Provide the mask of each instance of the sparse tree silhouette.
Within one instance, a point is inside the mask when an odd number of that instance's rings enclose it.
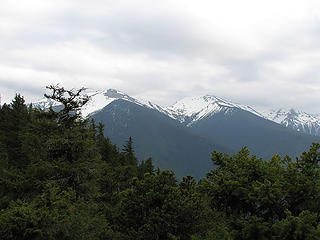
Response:
[[[51,91],[51,94],[44,94],[45,98],[51,99],[62,104],[63,105],[63,109],[58,113],[59,117],[59,120],[67,126],[70,127],[72,124],[74,122],[81,117],[81,113],[79,110],[91,99],[87,96],[82,93],[87,89],[85,88],[67,90],[63,87],[61,87],[58,85],[51,85],[46,87],[47,89]]]

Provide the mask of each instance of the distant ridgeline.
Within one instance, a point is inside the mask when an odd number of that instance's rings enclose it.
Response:
[[[232,155],[213,150],[219,148],[228,151],[221,144],[214,144],[213,137],[218,143],[231,144],[231,148],[240,145],[231,136],[240,141],[239,136],[249,136],[247,141],[259,151],[259,146],[276,149],[270,142],[284,141],[281,147],[287,146],[295,149],[299,140],[289,141],[293,136],[301,141],[310,140],[311,136],[300,134],[265,119],[258,118],[255,114],[234,108],[224,110],[195,122],[193,117],[181,118],[180,123],[148,105],[118,98],[87,118],[82,118],[80,110],[90,107],[89,97],[83,94],[84,89],[70,91],[58,86],[49,86],[50,93],[46,97],[61,106],[61,111],[54,111],[50,106],[43,110],[26,105],[23,98],[18,94],[9,105],[5,104],[0,109],[0,238],[4,240],[22,239],[117,239],[121,240],[152,239],[164,240],[171,239],[191,240],[236,239],[320,239],[320,143],[310,144],[310,149],[295,160],[275,154],[266,161],[251,155],[246,147]],[[181,169],[180,174],[207,169],[206,176],[197,181],[192,176],[180,175],[178,182],[174,171],[154,168],[152,158],[140,158],[134,153],[139,149],[148,153],[159,151],[157,163]],[[107,133],[115,139],[128,137],[120,151],[103,133]],[[205,153],[211,147],[212,154],[204,160]],[[114,91],[108,99],[119,96]],[[173,159],[181,155],[186,159]],[[252,132],[248,133],[249,129],[256,131],[257,136]],[[105,126],[97,121],[104,120]],[[127,136],[126,129],[133,138]]]
[[[183,99],[170,107],[163,108],[148,101],[133,98],[122,92],[112,89],[85,93],[91,100],[80,109],[84,117],[90,118],[105,125],[104,134],[114,143],[118,146],[122,146],[130,136],[133,136],[135,152],[139,159],[146,159],[152,155],[154,165],[163,169],[173,169],[179,178],[188,174],[198,179],[202,178],[214,165],[208,160],[213,150],[231,154],[245,146],[254,154],[265,159],[269,159],[276,153],[283,157],[287,155],[293,158],[298,156],[314,142],[320,142],[320,137],[311,136],[268,119],[275,119],[284,123],[292,119],[300,120],[304,127],[312,122],[315,130],[318,122],[320,130],[320,121],[291,111],[290,116],[281,110],[266,119],[267,113],[260,114],[250,107],[230,102],[214,96],[208,95]],[[45,109],[51,105],[55,110],[62,107],[61,103],[46,98],[32,105]]]

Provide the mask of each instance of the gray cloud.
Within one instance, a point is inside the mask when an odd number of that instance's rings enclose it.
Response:
[[[320,3],[316,1],[285,0],[280,3],[274,0],[259,4],[250,0],[239,2],[234,0],[220,1],[172,1],[152,2],[144,0],[132,1],[123,0],[113,1],[64,1],[60,0],[50,1],[31,0],[21,6],[13,1],[4,0],[0,5],[0,91],[7,92],[7,100],[19,89],[30,101],[42,96],[45,85],[58,82],[67,87],[87,86],[94,89],[117,88],[132,95],[143,97],[162,105],[171,104],[182,97],[209,93],[235,101],[260,108],[295,107],[313,112],[320,112],[316,104],[320,99],[320,72],[319,15]]]

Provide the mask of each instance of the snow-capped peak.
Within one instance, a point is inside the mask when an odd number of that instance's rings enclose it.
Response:
[[[32,106],[36,108],[43,109],[50,109],[48,108],[53,107],[61,105],[61,104],[51,99],[43,98],[37,101],[32,103]]]
[[[320,116],[315,114],[309,114],[305,112],[297,110],[290,108],[292,109],[279,109],[275,110],[275,109],[268,111],[263,111],[262,113],[265,117],[266,118],[270,120],[278,123],[290,128],[313,135],[320,135]]]
[[[87,91],[83,94],[91,99],[89,101],[81,110],[83,117],[87,117],[99,111],[114,101],[120,99],[128,101],[136,104],[142,106],[160,111],[161,111],[161,107],[148,101],[143,100],[139,99],[139,100],[132,97],[122,92],[115,89],[109,89],[105,91]],[[61,104],[48,98],[44,98],[32,104],[42,109],[46,109],[50,107],[50,106],[55,107],[61,105]]]
[[[309,114],[305,112],[291,108],[292,109],[285,110],[287,109],[279,109],[275,110],[275,109],[268,111],[263,111],[262,114],[268,119],[274,121],[278,123],[283,123],[292,120],[301,123],[306,124],[312,122],[320,122],[319,116],[318,118],[317,115]]]
[[[253,109],[251,107],[226,101],[224,99],[211,95],[204,95],[206,96],[188,97],[183,99],[177,102],[173,105],[169,107],[164,108],[168,115],[173,118],[183,123],[187,123],[189,126],[195,122],[205,117],[210,116],[216,113],[221,112],[225,114],[230,113],[235,109],[241,109],[262,117],[260,114]]]
[[[131,102],[135,102],[136,100],[128,95],[120,91],[113,89],[109,89],[105,91],[97,91],[87,92],[86,94],[88,95],[90,99],[88,103],[81,109],[82,115],[85,117],[89,116],[96,112],[100,110],[114,101],[120,99],[126,100]]]

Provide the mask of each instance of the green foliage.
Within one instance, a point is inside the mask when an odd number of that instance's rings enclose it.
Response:
[[[318,239],[319,229],[316,229],[320,222],[319,214],[320,208],[319,202],[320,198],[319,144],[313,144],[308,152],[303,153],[301,157],[294,162],[288,157],[281,159],[277,154],[268,162],[250,155],[249,151],[245,147],[235,155],[231,156],[216,152],[212,153],[212,160],[218,167],[207,174],[207,179],[203,180],[201,184],[202,192],[208,195],[211,209],[225,215],[226,225],[229,229],[233,229],[234,239]]]
[[[134,155],[133,144],[132,137],[130,136],[128,141],[127,142],[125,146],[124,144],[123,151],[124,155],[125,155],[129,165],[135,165],[137,164],[137,160],[135,156]]]
[[[195,233],[198,222],[198,217],[201,210],[200,199],[200,195],[195,190],[196,184],[192,177],[184,179],[180,185],[177,185],[173,172],[165,171],[157,175],[146,173],[143,180],[133,179],[132,186],[121,193],[119,203],[116,211],[115,218],[119,227],[119,231],[127,234],[129,239],[191,239],[191,235]]]
[[[45,94],[44,96],[49,99],[51,99],[58,102],[62,104],[63,106],[62,110],[57,113],[58,119],[59,122],[67,127],[71,127],[75,122],[81,118],[81,114],[79,110],[90,100],[88,96],[82,94],[82,92],[86,90],[87,89],[83,88],[76,90],[73,89],[69,90],[64,89],[66,88],[61,87],[58,85],[50,85],[50,86],[45,87],[51,91],[51,94]]]
[[[217,152],[212,152],[212,161],[217,167],[208,173],[206,178],[196,182],[192,176],[185,176],[179,183],[172,171],[155,170],[151,158],[139,162],[134,153],[134,144],[131,136],[121,152],[103,135],[104,125],[83,119],[78,111],[88,100],[82,93],[83,89],[77,90],[66,90],[57,86],[49,86],[53,93],[47,97],[61,102],[65,108],[60,112],[55,112],[51,109],[45,111],[26,106],[22,97],[18,94],[10,105],[4,105],[0,110],[0,239],[104,239],[166,239],[194,240],[203,239],[320,239],[320,144],[315,143],[295,161],[287,157],[273,156],[268,162],[250,154],[245,147],[233,156]]]
[[[25,130],[25,127],[29,120],[29,116],[27,107],[23,98],[18,94],[17,94],[10,105],[10,106],[5,105],[1,108],[0,113],[0,134],[2,142],[2,145],[5,145],[8,164],[13,165],[20,168],[24,167],[27,163],[26,159],[24,157],[23,153],[21,149],[22,142],[20,138],[21,133]]]
[[[302,211],[298,216],[294,216],[287,210],[287,217],[282,220],[277,222],[272,226],[272,230],[275,234],[274,239],[288,240],[290,239],[299,240],[320,239],[320,233],[319,224],[318,213],[312,213],[309,211]]]
[[[60,188],[47,185],[43,193],[35,198],[30,202],[23,201],[19,200],[12,202],[8,208],[1,210],[0,219],[0,233],[3,239],[100,239],[98,238],[114,234],[103,216],[99,214],[94,203],[84,201],[76,197],[76,193],[72,190],[61,190]]]
[[[150,159],[149,157],[146,161],[142,160],[138,167],[138,175],[139,179],[142,179],[146,173],[148,173],[153,174],[154,172],[154,167],[152,161],[151,157]]]

